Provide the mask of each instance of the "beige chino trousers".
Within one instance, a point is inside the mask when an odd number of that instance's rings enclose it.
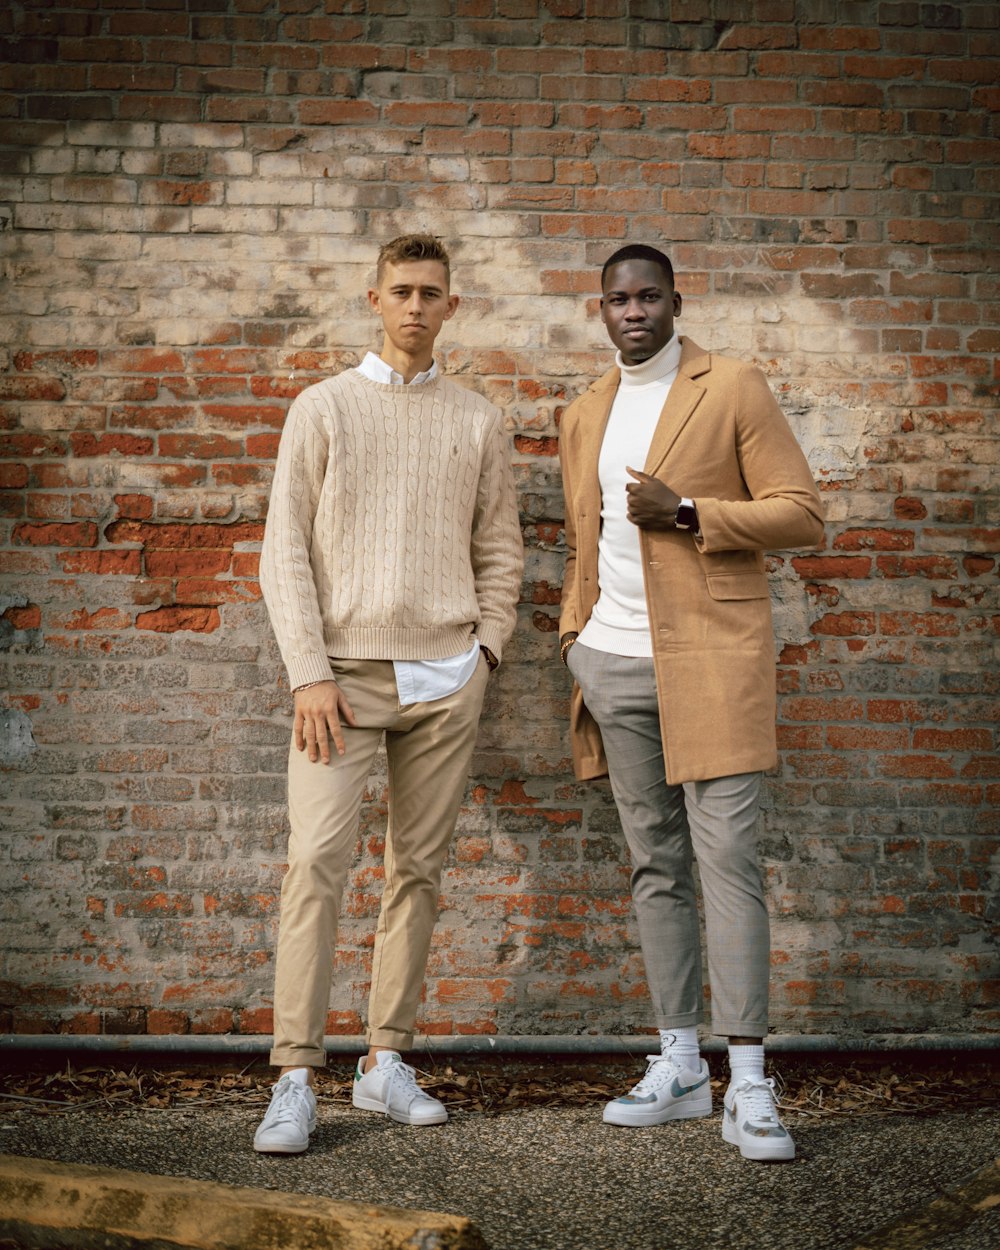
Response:
[[[290,829],[287,872],[282,887],[274,998],[274,1043],[270,1058],[275,1066],[325,1066],[323,1039],[330,994],[340,906],[355,847],[362,801],[372,765],[384,732],[388,767],[388,820],[384,860],[385,880],[374,945],[367,1033],[368,1044],[401,1049],[410,1048],[437,908],[440,876],[465,791],[489,670],[482,655],[474,674],[462,689],[444,698],[400,707],[392,662],[377,660],[331,660],[332,673],[354,711],[357,727],[343,725],[345,755],[333,754],[327,766],[290,746],[288,781]]]

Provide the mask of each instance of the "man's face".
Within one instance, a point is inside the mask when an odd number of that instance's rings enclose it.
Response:
[[[444,264],[434,259],[385,264],[382,277],[377,290],[369,290],[369,302],[381,318],[386,337],[397,351],[407,356],[418,357],[429,353],[444,321],[451,317],[458,305],[458,297],[449,294],[447,273]]]
[[[674,290],[661,266],[649,260],[629,259],[612,266],[605,275],[601,309],[601,315],[611,341],[620,352],[625,364],[633,365],[648,360],[664,347],[674,334],[674,317],[681,312],[681,295]]]

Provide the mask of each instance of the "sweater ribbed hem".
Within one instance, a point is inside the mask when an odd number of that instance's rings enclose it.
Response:
[[[461,654],[469,649],[473,635],[472,625],[460,625],[435,629],[421,629],[397,627],[354,627],[330,630],[325,637],[328,653],[332,658],[387,660],[430,660],[445,659]]]
[[[425,660],[447,659],[468,651],[473,636],[480,645],[488,648],[497,660],[501,659],[505,632],[502,627],[483,621],[471,636],[467,627],[439,631],[386,629],[338,631],[329,641],[329,653],[316,653],[290,658],[287,666],[292,691],[305,684],[331,679],[330,657],[348,659]],[[400,648],[418,653],[401,655]],[[382,653],[395,646],[393,655]]]

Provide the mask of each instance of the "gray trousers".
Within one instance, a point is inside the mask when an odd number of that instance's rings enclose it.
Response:
[[[757,772],[669,786],[666,781],[653,660],[600,652],[578,642],[568,652],[568,664],[601,733],[608,762],[611,785],[632,860],[631,884],[647,980],[659,1029],[695,1025],[704,1020],[700,931],[692,862],[697,857],[705,915],[713,1032],[729,1036],[762,1037],[766,1034],[770,943],[768,920],[756,850],[756,824],[762,775]]]

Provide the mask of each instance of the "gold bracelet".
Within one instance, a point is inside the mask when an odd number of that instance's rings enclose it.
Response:
[[[568,638],[561,644],[560,651],[560,656],[561,662],[565,665],[568,651],[577,640],[577,635]]]
[[[325,684],[325,682],[334,680],[332,678],[320,679],[296,687],[292,692],[294,694],[311,688],[320,684]]]

